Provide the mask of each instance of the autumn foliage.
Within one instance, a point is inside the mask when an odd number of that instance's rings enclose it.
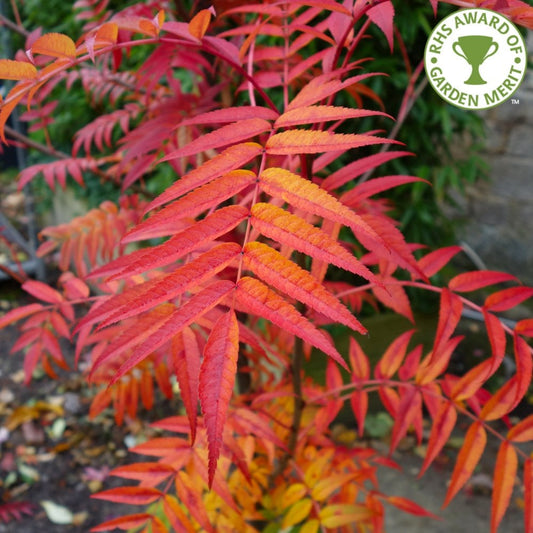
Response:
[[[0,327],[19,321],[22,332],[13,350],[23,350],[27,383],[38,365],[55,377],[55,367],[68,368],[58,339],[73,340],[77,357],[91,361],[87,378],[95,387],[91,417],[112,405],[117,424],[136,416],[138,405],[151,409],[156,389],[170,399],[178,388],[184,413],[153,423],[163,434],[132,449],[154,460],[115,468],[113,475],[139,483],[99,492],[98,499],[145,506],[147,511],[114,518],[92,531],[129,530],[148,532],[253,532],[382,531],[386,503],[420,516],[428,513],[411,500],[379,490],[375,470],[396,464],[361,442],[344,439],[331,429],[345,403],[353,413],[359,437],[364,433],[370,393],[376,393],[394,420],[390,444],[391,453],[409,431],[421,442],[427,420],[430,428],[422,474],[442,451],[460,417],[470,422],[447,490],[446,505],[471,477],[490,437],[499,442],[494,481],[491,527],[495,533],[509,504],[517,475],[522,480],[526,532],[533,532],[533,460],[516,445],[533,441],[533,415],[512,426],[507,416],[523,399],[531,383],[533,319],[520,320],[512,329],[500,315],[530,298],[533,291],[505,272],[463,272],[441,287],[430,282],[461,249],[457,246],[414,254],[421,247],[406,242],[380,193],[421,180],[409,175],[379,175],[379,165],[411,154],[381,131],[360,131],[360,118],[386,115],[387,107],[366,83],[374,75],[370,60],[357,56],[358,44],[375,24],[394,47],[393,1],[292,0],[287,2],[215,0],[213,7],[176,14],[165,0],[139,3],[113,15],[104,9],[106,2],[78,0],[79,16],[87,21],[84,34],[75,42],[63,34],[31,34],[24,52],[0,61],[0,78],[17,81],[0,104],[0,134],[9,142],[3,126],[18,103],[39,126],[53,108],[49,96],[54,86],[80,83],[92,101],[110,101],[115,109],[78,129],[71,153],[22,170],[21,186],[42,174],[49,187],[64,186],[69,176],[82,186],[87,171],[120,185],[124,193],[117,205],[109,201],[68,223],[42,230],[41,256],[56,258],[61,272],[57,288],[29,279],[22,286],[36,301],[0,317]],[[357,341],[368,330],[357,316],[364,305],[383,306],[414,321],[406,287],[439,294],[439,319],[430,350],[411,345],[412,330],[400,335],[373,366]],[[448,371],[451,356],[463,338],[455,332],[465,308],[482,314],[491,348],[491,355],[459,377]],[[520,25],[533,28],[533,9],[518,1],[450,1],[451,5],[496,8]],[[499,370],[506,353],[513,354],[515,373],[503,385],[489,393],[486,383]],[[311,353],[327,359],[325,384],[315,383],[303,370]],[[153,198],[147,186],[162,166],[171,167],[175,182]],[[351,332],[348,352],[342,354],[326,326],[339,323]],[[122,67],[133,47],[150,51],[137,71]],[[186,71],[194,86],[186,91],[178,73]],[[330,277],[332,270],[349,272],[341,282]],[[371,171],[380,177],[357,179]]]

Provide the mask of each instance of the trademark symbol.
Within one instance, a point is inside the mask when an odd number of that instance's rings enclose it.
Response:
[[[515,98],[511,99],[511,103],[514,105],[516,105],[520,103],[520,100],[518,99],[513,99]]]

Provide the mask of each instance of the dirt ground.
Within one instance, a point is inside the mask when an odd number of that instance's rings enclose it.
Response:
[[[109,469],[128,461],[127,444],[150,429],[133,423],[118,429],[110,416],[102,417],[97,422],[88,420],[89,398],[81,377],[75,372],[66,375],[64,380],[54,381],[44,376],[34,380],[28,387],[22,384],[22,359],[20,354],[10,355],[8,351],[17,337],[16,328],[10,327],[0,331],[0,490],[4,501],[17,502],[23,501],[31,503],[31,514],[7,523],[0,522],[0,533],[80,533],[118,515],[136,512],[133,508],[90,498],[91,492],[120,485],[121,479],[105,476]],[[392,508],[387,510],[386,533],[482,533],[490,531],[490,482],[496,449],[489,450],[472,483],[451,504],[444,512],[440,511],[453,463],[451,456],[457,449],[449,449],[420,480],[416,477],[421,461],[414,446],[408,446],[392,457],[403,466],[403,473],[384,468],[379,474],[381,490],[389,494],[408,497],[444,518],[441,522],[409,515]],[[503,533],[517,533],[524,530],[518,489],[499,531]],[[149,416],[154,420],[171,414],[164,406]],[[69,524],[53,523],[60,517],[71,519]],[[42,501],[51,502],[60,508],[43,507]],[[376,442],[387,454],[386,442]],[[6,427],[11,428],[6,435]]]

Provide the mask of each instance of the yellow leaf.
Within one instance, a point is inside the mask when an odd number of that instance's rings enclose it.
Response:
[[[312,502],[310,498],[304,498],[293,505],[285,516],[282,522],[282,529],[285,529],[294,525],[300,522],[306,518],[311,510],[312,506]]]
[[[289,486],[287,490],[282,494],[281,508],[286,509],[290,506],[295,503],[303,497],[306,493],[306,487],[301,483],[296,483]]]
[[[334,492],[353,478],[355,474],[339,474],[327,477],[317,482],[313,489],[311,494],[314,501],[321,501],[325,500]]]
[[[308,521],[304,524],[300,530],[300,533],[317,533],[320,525],[319,521],[315,519],[313,519]]]
[[[2,79],[15,80],[32,79],[37,76],[37,70],[30,62],[18,61],[7,59],[0,59],[0,78]]]
[[[320,523],[325,527],[330,528],[334,528],[370,519],[372,516],[372,511],[364,505],[348,504],[334,504],[323,508],[320,512]]]
[[[74,42],[66,35],[58,33],[49,33],[38,38],[33,44],[30,51],[34,54],[41,54],[61,58],[67,57],[73,59],[76,55],[76,47]]]

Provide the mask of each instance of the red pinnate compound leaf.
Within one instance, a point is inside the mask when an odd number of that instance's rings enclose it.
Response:
[[[237,363],[239,344],[239,330],[237,320],[234,311],[229,311],[216,322],[210,334],[204,350],[204,359],[200,370],[199,385],[199,395],[209,442],[209,487],[212,485],[222,442],[222,435],[229,403],[232,394],[237,368]]]

